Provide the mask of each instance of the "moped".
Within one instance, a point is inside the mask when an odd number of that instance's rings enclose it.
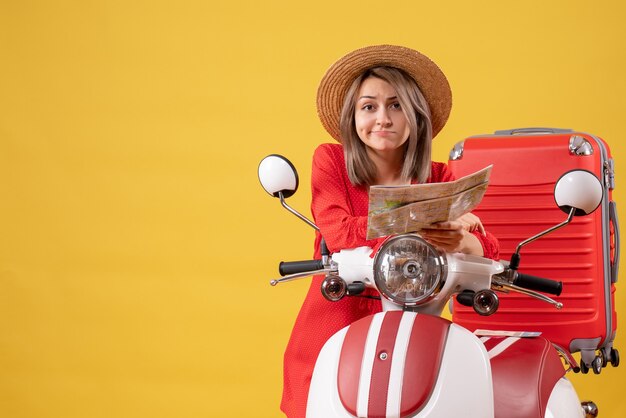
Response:
[[[339,331],[326,342],[317,358],[308,396],[307,417],[318,418],[344,417],[433,418],[469,417],[482,418],[573,418],[596,417],[599,411],[593,402],[581,402],[565,373],[581,370],[572,355],[534,332],[470,331],[440,316],[451,298],[485,316],[495,313],[499,305],[498,292],[519,292],[552,305],[557,310],[563,305],[546,294],[559,296],[563,283],[519,272],[521,247],[571,222],[573,217],[589,214],[599,206],[603,193],[600,181],[589,171],[574,170],[564,174],[555,185],[554,195],[556,203],[568,216],[564,221],[520,243],[510,261],[496,261],[468,254],[443,252],[422,239],[418,232],[391,236],[375,251],[368,247],[344,249],[330,255],[322,240],[322,259],[279,263],[280,278],[270,281],[271,285],[319,274],[326,275],[320,290],[329,301],[337,301],[345,297],[357,297],[367,288],[374,288],[381,296],[382,312],[362,318]],[[294,194],[298,186],[298,176],[294,166],[285,157],[274,154],[261,160],[258,173],[263,188],[271,195],[280,199],[281,205],[313,228],[319,230],[315,224],[286,203],[285,199]]]

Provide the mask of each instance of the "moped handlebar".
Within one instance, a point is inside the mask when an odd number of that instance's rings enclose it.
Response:
[[[279,267],[279,274],[282,276],[293,274],[319,270],[324,269],[324,265],[322,260],[305,260],[301,261],[280,262]]]
[[[531,275],[520,273],[518,272],[513,282],[514,285],[527,289],[529,289],[558,296],[561,294],[563,284],[562,282]]]

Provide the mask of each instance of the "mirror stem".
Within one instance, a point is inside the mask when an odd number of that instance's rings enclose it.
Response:
[[[312,222],[304,216],[294,209],[289,206],[286,202],[282,191],[278,192],[280,200],[281,203],[283,207],[303,221],[313,228],[317,231],[319,231],[319,228]]]
[[[571,222],[576,211],[576,208],[572,207],[571,206],[568,216],[566,220],[552,227],[521,242],[516,248],[515,253],[511,257],[510,268],[516,271],[519,266],[520,258],[519,252],[520,253],[522,247],[564,226],[565,226]]]
[[[317,231],[320,232],[319,227],[307,218],[291,207],[286,203],[284,196],[282,192],[278,192],[278,193],[282,206]],[[330,252],[327,246],[323,237],[322,236],[320,247],[323,265],[328,265]]]

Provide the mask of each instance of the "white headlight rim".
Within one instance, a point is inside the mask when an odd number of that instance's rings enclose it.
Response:
[[[448,270],[447,259],[444,253],[427,242],[417,234],[412,233],[399,235],[389,238],[380,248],[375,255],[373,264],[374,268],[374,281],[381,295],[393,303],[404,306],[414,306],[426,303],[434,298],[440,292],[444,285]],[[380,269],[381,263],[392,247],[398,244],[401,240],[406,240],[415,242],[427,251],[427,260],[433,262],[437,269],[435,283],[430,286],[428,290],[419,296],[412,297],[400,296],[390,291],[387,285],[388,277],[383,277]]]

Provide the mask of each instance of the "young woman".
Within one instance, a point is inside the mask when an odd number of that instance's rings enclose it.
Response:
[[[320,145],[314,153],[312,177],[312,214],[322,234],[317,234],[315,245],[316,258],[320,258],[319,245],[323,235],[331,252],[362,246],[377,247],[383,239],[367,240],[368,188],[372,185],[399,185],[416,183],[452,181],[454,177],[445,164],[431,161],[431,141],[447,121],[451,106],[451,92],[446,77],[432,61],[417,51],[399,46],[382,45],[363,48],[349,53],[330,67],[319,85],[317,103],[318,113],[324,127],[338,143]],[[305,416],[309,385],[317,355],[327,339],[340,329],[363,317],[381,311],[381,301],[366,297],[345,298],[338,302],[328,302],[320,293],[321,277],[315,277],[296,321],[284,358],[284,385],[281,409],[291,418]],[[483,229],[479,219],[470,213],[454,221],[437,223],[419,233],[430,243],[448,252],[459,252],[497,258],[498,246],[496,239]]]

